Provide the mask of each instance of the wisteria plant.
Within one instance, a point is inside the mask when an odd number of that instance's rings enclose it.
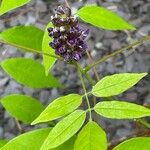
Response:
[[[95,62],[89,52],[87,37],[91,31],[81,26],[79,19],[96,27],[107,30],[137,30],[134,26],[130,24],[113,12],[101,6],[91,5],[86,5],[81,8],[74,14],[72,13],[71,8],[66,0],[64,0],[64,4],[55,8],[55,12],[51,18],[49,23],[44,31],[32,25],[28,26],[15,26],[0,33],[0,41],[1,43],[10,45],[29,52],[37,53],[43,55],[43,63],[29,58],[10,58],[0,62],[1,68],[14,79],[20,83],[31,88],[65,88],[65,87],[50,71],[55,64],[56,61],[64,61],[76,68],[76,72],[79,76],[83,90],[83,94],[73,93],[59,97],[51,102],[46,108],[40,101],[30,96],[19,94],[14,94],[3,97],[0,101],[2,105],[16,121],[19,129],[21,130],[20,122],[34,126],[38,124],[46,124],[47,128],[41,128],[37,125],[38,129],[24,133],[10,140],[0,140],[0,150],[83,150],[106,150],[111,143],[108,142],[106,133],[99,123],[97,117],[98,115],[112,119],[128,119],[139,122],[148,128],[150,128],[150,124],[143,118],[149,116],[150,116],[150,109],[140,105],[119,100],[116,100],[115,96],[120,94],[127,90],[139,82],[148,73],[120,73],[106,76],[100,80],[95,67],[110,58],[124,51],[132,48],[137,45],[142,44],[145,40],[150,40],[150,36],[146,36],[137,41],[106,56]],[[134,137],[124,141],[118,145],[110,148],[114,150],[146,150],[150,149],[150,137]],[[0,9],[0,16],[13,9],[21,6],[29,2],[31,0],[21,0],[15,1],[3,0]],[[86,54],[92,62],[83,68],[80,64],[80,59],[85,59]],[[97,79],[96,81],[90,76],[89,72],[92,68]],[[91,91],[87,91],[85,80],[87,80],[91,87]]]

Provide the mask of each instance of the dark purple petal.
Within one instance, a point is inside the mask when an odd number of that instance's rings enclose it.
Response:
[[[83,31],[81,35],[82,39],[84,40],[89,34],[90,30],[88,29],[84,31]]]
[[[51,27],[50,26],[47,30],[49,33],[53,31],[53,28]]]
[[[77,52],[76,51],[73,55],[73,59],[77,61],[79,61],[81,58],[81,53]]]
[[[52,42],[49,43],[50,47],[55,48],[55,44]]]
[[[67,52],[66,51],[65,47],[63,46],[59,47],[61,48],[56,49],[57,53],[60,54]]]
[[[71,45],[72,45],[76,44],[76,40],[70,40],[67,42]]]
[[[70,54],[67,53],[63,55],[64,59],[64,61],[68,62],[69,60],[70,62],[71,58]]]

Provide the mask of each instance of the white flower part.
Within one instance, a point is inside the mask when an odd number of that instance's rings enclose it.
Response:
[[[61,26],[60,28],[60,32],[64,32],[65,30],[64,26]]]

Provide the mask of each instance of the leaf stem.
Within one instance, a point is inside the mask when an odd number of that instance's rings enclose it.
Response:
[[[146,120],[145,122],[145,119],[137,119],[137,121],[141,124],[145,126],[145,127],[150,129],[150,122],[149,124]]]
[[[135,46],[143,43],[144,41],[149,40],[150,40],[150,36],[146,36],[140,39],[140,40],[133,43],[125,47],[115,51],[115,52],[112,53],[104,57],[98,61],[88,66],[83,69],[85,73],[86,72],[87,72],[97,65],[104,62],[108,59],[112,57],[118,55],[116,54],[122,53],[122,52],[131,48]]]
[[[62,58],[56,55],[48,54],[49,53],[44,53],[41,51],[35,50],[31,48],[27,48],[16,44],[8,43],[10,42],[5,42],[0,40],[0,43],[5,44],[6,44],[19,48],[26,50],[25,49],[29,51],[30,52],[36,53],[44,55],[55,58],[60,60],[64,60]]]

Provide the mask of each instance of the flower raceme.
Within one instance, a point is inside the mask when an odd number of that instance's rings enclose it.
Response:
[[[58,7],[55,11],[55,15],[51,17],[51,21],[52,21],[54,27],[52,28],[48,28],[48,30],[49,36],[53,38],[53,41],[48,44],[54,49],[56,54],[64,58],[64,60],[68,62],[76,60],[74,61],[76,61],[80,60],[82,56],[86,51],[88,48],[87,44],[85,40],[89,33],[89,29],[85,29],[81,28],[78,22],[78,19],[75,17],[71,15],[71,9],[67,7],[63,6],[58,6]]]

